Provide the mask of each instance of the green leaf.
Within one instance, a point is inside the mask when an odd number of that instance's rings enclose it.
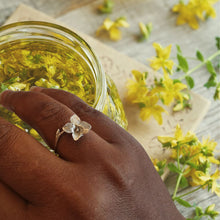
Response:
[[[207,69],[212,76],[216,76],[217,75],[215,70],[211,61],[207,61],[206,66]]]
[[[220,49],[220,37],[216,37],[216,45],[218,49],[219,51]]]
[[[197,59],[203,62],[204,60],[204,58],[201,52],[199,51],[196,52]]]
[[[183,188],[187,187],[189,185],[188,182],[187,178],[183,176],[182,177],[180,181],[180,187]]]
[[[148,76],[148,72],[144,72],[144,77],[146,80]]]
[[[196,216],[203,216],[204,213],[203,212],[202,208],[198,206],[195,208]]]
[[[208,81],[204,84],[204,88],[205,87],[207,88],[214,87],[217,85],[217,81],[215,76],[211,76]]]
[[[181,70],[181,68],[177,67],[176,70],[176,72],[180,72]]]
[[[196,164],[189,161],[190,162],[185,163],[191,167],[196,169],[197,167],[197,165]]]
[[[189,70],[188,63],[186,59],[186,58],[179,54],[177,54],[177,58],[179,63],[179,65],[183,71],[183,72],[187,72]]]
[[[160,161],[157,163],[157,167],[159,168],[158,172],[160,176],[163,175],[164,171],[164,169],[166,166],[166,160],[162,160],[164,161]]]
[[[180,174],[181,172],[181,170],[177,168],[174,164],[175,163],[169,163],[168,166],[169,170],[172,172]]]
[[[173,79],[173,84],[177,83],[181,83],[181,80],[177,79]]]
[[[180,204],[185,207],[192,207],[192,205],[188,202],[178,197],[176,197],[175,200]]]
[[[190,76],[186,76],[185,78],[188,85],[189,85],[189,86],[191,90],[194,86],[194,79]]]
[[[219,82],[216,87],[216,90],[214,96],[214,100],[220,100],[220,82]]]
[[[181,49],[179,45],[176,45],[177,52],[180,54],[182,54],[182,53]]]

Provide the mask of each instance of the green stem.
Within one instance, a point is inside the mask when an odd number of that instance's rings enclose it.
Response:
[[[212,55],[204,61],[187,72],[186,73],[186,74],[179,78],[180,82],[182,80],[187,76],[191,74],[195,71],[203,66],[209,61],[210,61],[219,55],[220,55],[220,50],[217,51],[217,52]]]
[[[199,61],[197,58],[193,57],[186,57],[188,56],[184,57],[187,59]],[[177,58],[175,57],[170,57],[169,59],[173,60]]]
[[[197,188],[191,191],[186,193],[179,196],[177,197],[181,198],[192,193],[197,191],[203,187],[205,185],[202,185]]]
[[[177,146],[177,159],[178,169],[180,169],[180,165],[179,156],[179,150],[180,148],[181,147]]]
[[[172,199],[174,200],[174,198],[175,198],[178,191],[178,190],[180,183],[183,173],[184,167],[183,167],[181,171],[181,173],[179,173],[177,181],[173,195]],[[177,164],[179,170],[180,168],[179,153],[179,150],[180,146],[177,146]]]
[[[182,175],[182,172],[181,172],[178,177],[175,189],[173,194],[172,199],[175,200],[177,192],[178,192],[179,184],[180,186],[180,181],[182,177],[183,173]]]

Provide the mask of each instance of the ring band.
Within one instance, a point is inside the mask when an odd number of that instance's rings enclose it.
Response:
[[[89,132],[90,129],[91,131],[91,125],[88,123],[84,121],[81,121],[79,117],[75,114],[74,115],[70,117],[70,122],[66,123],[62,128],[61,131],[59,128],[56,132],[56,135],[54,151],[56,152],[57,145],[60,137],[63,133],[71,133],[74,141],[76,141],[85,134]]]

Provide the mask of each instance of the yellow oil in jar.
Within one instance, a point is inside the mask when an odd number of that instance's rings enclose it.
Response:
[[[23,90],[28,91],[32,85],[50,88],[62,89],[74,93],[90,105],[94,104],[96,86],[95,88],[95,81],[92,73],[85,61],[77,52],[54,42],[43,40],[44,41],[30,40],[17,40],[19,41],[14,41],[9,44],[6,43],[0,51],[0,73],[1,91],[7,88],[15,91],[18,90]]]
[[[7,89],[15,91],[28,91],[31,86],[38,86],[48,88],[52,88],[61,89],[73,93],[90,105],[93,106],[95,100],[96,90],[96,81],[90,67],[86,61],[81,55],[81,53],[68,47],[45,39],[41,40],[35,39],[18,39],[4,44],[0,46],[0,90],[1,92]],[[120,125],[125,128],[127,127],[127,121],[124,112],[123,107],[114,84],[109,78],[107,81],[107,97],[103,112]],[[39,140],[41,139],[37,132],[17,117],[15,113],[10,112],[3,108],[0,108],[0,116],[6,119],[12,123],[23,129]]]

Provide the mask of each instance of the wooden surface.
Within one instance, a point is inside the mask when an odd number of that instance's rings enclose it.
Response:
[[[56,17],[69,11],[83,6],[93,1],[94,0],[0,0],[0,24],[3,24],[4,22],[18,6],[19,4],[23,3],[43,12],[51,16]]]
[[[121,0],[116,3],[115,11],[110,17],[115,18],[122,15],[126,15],[131,25],[129,30],[124,31],[124,37],[122,41],[114,43],[107,40],[101,39],[104,43],[113,47],[121,52],[126,54],[146,64],[146,59],[154,55],[154,52],[151,45],[155,41],[160,43],[165,46],[171,43],[174,44],[178,43],[182,46],[184,53],[191,57],[194,56],[196,49],[200,49],[207,56],[211,54],[215,51],[214,37],[220,34],[220,25],[219,21],[220,9],[220,3],[216,4],[217,13],[218,17],[214,20],[201,24],[200,30],[194,31],[186,26],[176,27],[175,22],[176,16],[170,12],[171,5],[176,2],[169,0],[164,1],[158,0]],[[105,16],[103,15],[97,15],[95,9],[101,1],[95,1],[87,5],[88,1],[74,1],[70,4],[71,1],[58,0],[54,0],[52,6],[49,4],[47,5],[44,0],[38,0],[37,7],[35,1],[28,0],[29,5],[43,11],[48,11],[48,14],[56,16],[71,8],[75,8],[75,10],[57,19],[89,35],[94,36],[94,32],[101,23]],[[218,149],[220,149],[220,112],[219,114],[220,106],[219,101],[214,102],[212,99],[213,91],[208,91],[202,86],[207,78],[207,72],[203,69],[194,75],[196,80],[195,92],[202,95],[211,101],[211,106],[208,113],[196,131],[199,137],[205,136],[209,135],[218,142]],[[220,211],[220,199],[216,196],[202,190],[194,195],[188,197],[188,201],[197,205],[204,207],[215,202],[217,211]],[[147,43],[138,43],[135,41],[138,30],[137,24],[139,21],[148,22],[153,22],[154,28],[151,37]],[[0,7],[1,13],[0,21],[2,24],[7,16],[11,13],[13,8],[19,1],[14,0],[7,3],[3,0],[0,0]],[[190,217],[191,213],[189,209],[183,208],[177,206],[185,217]],[[172,175],[166,182],[169,189],[173,187],[174,179]],[[76,8],[79,2],[85,6]]]

